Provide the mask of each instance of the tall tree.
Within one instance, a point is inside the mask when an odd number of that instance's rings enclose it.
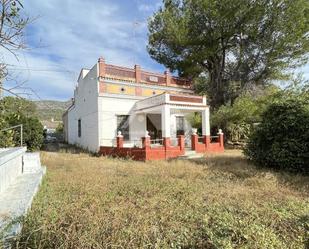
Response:
[[[272,81],[286,78],[289,69],[302,65],[308,61],[309,43],[309,0],[303,0],[181,0],[163,0],[163,7],[158,10],[149,22],[149,37],[148,50],[152,58],[165,65],[173,71],[178,71],[179,75],[194,78],[204,76],[206,87],[213,108],[233,101],[244,89],[253,84],[258,85],[264,85]]]

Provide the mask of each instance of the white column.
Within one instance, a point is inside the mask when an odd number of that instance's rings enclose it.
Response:
[[[206,107],[206,109],[202,111],[202,135],[205,136],[210,136],[210,129],[209,112],[209,107]]]
[[[168,137],[168,139],[171,135],[170,136],[171,125],[170,118],[171,120],[170,111],[170,107],[167,105],[163,105],[163,107],[161,113],[161,119],[162,133],[162,137]]]

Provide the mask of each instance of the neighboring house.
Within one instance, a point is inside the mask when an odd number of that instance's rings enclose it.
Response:
[[[211,143],[209,117],[209,107],[206,102],[206,97],[194,95],[191,81],[172,76],[168,71],[163,74],[144,71],[137,64],[134,69],[105,64],[104,58],[100,58],[97,63],[90,69],[82,69],[78,79],[78,84],[75,90],[73,103],[63,115],[65,140],[70,144],[74,144],[94,152],[100,152],[105,155],[128,156],[141,160],[176,157],[185,153],[185,148],[192,149],[198,152],[213,151],[223,151],[223,146],[222,142]],[[195,112],[202,112],[202,129],[203,137],[198,138],[196,134],[192,134],[192,128],[186,119],[186,115]]]
[[[51,134],[55,133],[57,128],[62,122],[63,121],[56,121],[52,118],[51,120],[42,120],[41,123],[43,125],[44,129],[45,130],[47,134]]]

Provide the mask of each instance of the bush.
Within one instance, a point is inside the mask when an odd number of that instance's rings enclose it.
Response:
[[[252,132],[245,150],[245,154],[249,159],[253,161],[258,165],[278,169],[280,169],[308,174],[309,172],[309,100],[308,95],[301,96],[296,94],[292,95],[283,95],[271,104],[268,107],[262,115],[262,120],[259,126]]]
[[[217,110],[211,113],[211,126],[216,129],[222,129],[228,142],[237,144],[246,142],[250,134],[255,123],[259,123],[261,120],[261,115],[268,105],[272,102],[275,95],[278,91],[277,87],[270,86],[270,87],[263,89],[261,94],[257,95],[256,93],[247,92],[238,97],[232,105],[228,105],[222,106]]]
[[[0,130],[17,125],[23,124],[23,144],[27,146],[27,149],[31,151],[40,149],[43,142],[43,127],[42,125],[36,116],[35,111],[35,107],[33,103],[27,100],[10,97],[4,97],[0,102]],[[20,131],[21,130],[17,129],[12,130],[0,132],[0,147],[4,147],[19,146],[20,144]]]

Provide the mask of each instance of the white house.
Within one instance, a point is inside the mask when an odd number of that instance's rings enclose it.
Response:
[[[144,71],[137,64],[134,69],[105,64],[104,58],[99,58],[98,62],[90,69],[81,69],[74,95],[73,103],[63,115],[65,139],[69,144],[74,144],[94,152],[123,156],[128,155],[140,160],[167,158],[184,154],[185,148],[192,149],[199,152],[208,151],[220,151],[224,148],[222,143],[210,143],[209,106],[207,106],[206,97],[194,95],[190,81],[173,76],[167,71],[163,74]],[[186,119],[186,115],[195,112],[202,112],[202,129],[203,137],[198,138],[196,134],[192,134],[192,128]],[[146,156],[147,152],[152,149],[153,156]]]

